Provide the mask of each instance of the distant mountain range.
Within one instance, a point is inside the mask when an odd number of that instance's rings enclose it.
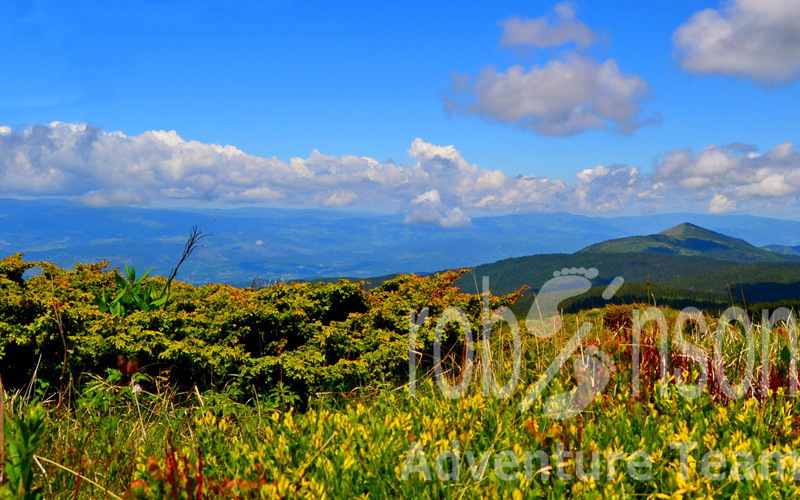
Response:
[[[493,268],[493,288],[508,281],[508,289],[520,283],[538,288],[553,271],[575,261],[600,268],[602,278],[621,273],[627,280],[655,278],[661,270],[669,270],[669,280],[696,275],[699,270],[716,271],[742,265],[742,261],[788,261],[789,252],[771,252],[751,246],[734,245],[729,241],[740,237],[758,246],[775,245],[788,248],[800,245],[800,222],[741,215],[667,214],[605,218],[559,213],[519,214],[474,218],[471,227],[447,228],[404,224],[402,215],[340,212],[332,210],[296,210],[265,208],[218,209],[168,209],[125,207],[93,208],[61,200],[24,200],[0,199],[0,254],[25,253],[28,260],[47,260],[69,269],[77,262],[110,261],[113,268],[130,263],[143,270],[153,267],[154,274],[167,274],[177,261],[191,226],[216,221],[206,229],[215,236],[203,240],[207,247],[198,249],[181,269],[177,279],[196,284],[219,282],[247,287],[255,277],[286,280],[343,276],[363,278],[401,272],[430,272],[451,268],[476,267],[476,273]],[[667,232],[643,238],[638,235],[654,233],[686,221],[722,234],[709,239],[707,235],[683,236]],[[741,252],[733,259],[729,252]]]
[[[785,255],[791,255],[800,256],[800,246],[796,246],[778,245],[774,244],[772,245],[768,245],[763,248],[772,252]]]

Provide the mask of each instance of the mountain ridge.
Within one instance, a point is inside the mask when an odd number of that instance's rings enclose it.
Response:
[[[634,236],[609,240],[591,245],[576,253],[627,253],[638,252],[705,257],[722,260],[753,262],[767,262],[800,261],[799,257],[786,254],[780,254],[756,247],[743,239],[731,237],[690,223],[684,222],[658,233],[644,236]]]
[[[206,231],[215,235],[184,264],[177,279],[195,284],[224,283],[247,287],[254,278],[287,280],[348,276],[358,279],[408,272],[429,273],[448,268],[468,268],[505,259],[540,254],[570,254],[598,242],[660,231],[686,221],[762,244],[800,245],[800,222],[745,215],[663,214],[640,216],[594,217],[563,212],[514,214],[473,217],[471,227],[447,228],[404,224],[402,214],[370,214],[332,210],[267,208],[259,207],[219,208],[88,207],[67,200],[53,199],[21,200],[0,197],[0,258],[20,251],[28,261],[44,260],[69,269],[77,262],[90,263],[108,259],[112,268],[128,264],[143,269],[153,268],[153,275],[168,275],[181,252],[190,228],[216,220]]]
[[[753,299],[757,302],[770,302],[795,299],[800,288],[800,261],[797,257],[779,255],[757,247],[743,240],[712,231],[693,224],[682,223],[656,234],[615,239],[595,244],[572,254],[546,254],[507,259],[475,267],[457,283],[464,291],[477,292],[476,285],[484,276],[489,277],[492,294],[506,294],[525,287],[530,288],[513,308],[518,313],[527,311],[540,287],[565,269],[572,271],[594,267],[599,275],[592,281],[593,289],[585,298],[577,298],[567,302],[570,307],[597,307],[603,303],[599,292],[618,275],[625,281],[616,299],[649,302],[652,287],[671,295],[674,305],[691,305],[692,296],[698,300],[698,304],[725,306],[737,286],[736,294],[743,301]]]

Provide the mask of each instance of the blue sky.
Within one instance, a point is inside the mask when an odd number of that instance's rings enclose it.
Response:
[[[0,137],[0,196],[69,196],[91,204],[256,204],[396,210],[409,214],[409,222],[460,225],[474,213],[562,210],[577,212],[630,213],[687,209],[716,212],[795,213],[800,186],[797,115],[800,107],[800,17],[792,0],[567,2],[269,1],[265,2],[151,1],[127,2],[11,2],[0,5],[0,72],[0,126],[8,128]],[[235,154],[217,151],[212,145],[236,147]]]

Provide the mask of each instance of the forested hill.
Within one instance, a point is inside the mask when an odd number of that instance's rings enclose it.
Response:
[[[800,260],[795,256],[774,253],[757,247],[744,240],[727,236],[692,224],[683,223],[654,235],[623,238],[598,243],[572,254],[546,254],[507,259],[475,267],[457,283],[464,289],[473,292],[478,290],[483,276],[489,276],[491,292],[507,293],[525,286],[530,287],[525,297],[516,308],[521,310],[528,306],[534,293],[558,271],[565,270],[576,272],[580,269],[597,268],[598,276],[591,282],[600,290],[617,276],[624,278],[625,284],[617,295],[617,300],[639,301],[646,302],[655,290],[664,295],[663,299],[679,297],[685,301],[700,300],[726,304],[732,300],[754,302],[793,300],[800,298]]]
[[[689,223],[683,223],[659,233],[646,236],[637,236],[611,240],[595,244],[585,248],[577,253],[626,253],[643,252],[670,255],[695,256],[716,259],[734,261],[767,262],[800,261],[800,257],[792,255],[776,253],[766,249],[759,248],[742,239],[730,237]]]

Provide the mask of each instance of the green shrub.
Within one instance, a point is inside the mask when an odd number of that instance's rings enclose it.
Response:
[[[134,268],[126,268],[126,278],[107,268],[107,263],[77,266],[71,272],[45,262],[25,263],[19,253],[0,261],[0,285],[6,288],[0,299],[0,373],[11,390],[24,387],[34,377],[49,382],[54,391],[71,379],[78,381],[84,373],[102,374],[115,367],[119,357],[134,361],[138,369],[151,377],[164,376],[179,388],[220,389],[245,400],[255,392],[268,391],[279,383],[303,400],[314,390],[344,391],[381,381],[401,384],[407,376],[409,312],[429,309],[431,319],[419,330],[419,350],[431,353],[436,318],[447,306],[458,306],[468,314],[477,331],[480,319],[480,297],[461,293],[452,285],[462,273],[453,271],[430,277],[400,276],[366,292],[362,283],[281,283],[261,290],[239,289],[223,285],[192,286],[173,282],[165,308],[166,288],[163,278],[136,275]],[[442,342],[454,352],[460,351],[463,340],[456,330],[448,331]],[[491,298],[492,308],[512,303],[515,295]],[[21,274],[30,267],[41,267],[44,272],[25,281]]]

